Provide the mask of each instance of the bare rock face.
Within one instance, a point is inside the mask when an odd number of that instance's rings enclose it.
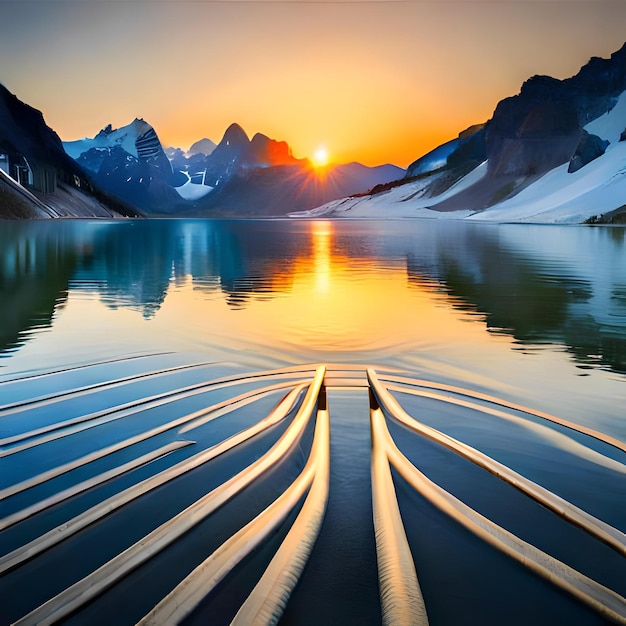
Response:
[[[76,165],[71,158],[66,155],[59,137],[46,123],[41,112],[24,103],[0,84],[0,152],[7,154],[14,160],[25,158],[33,170],[46,169],[54,170],[55,175],[72,185],[75,176],[84,178],[84,174]]]
[[[613,106],[615,98],[626,89],[626,45],[607,59],[593,58],[574,76],[563,81],[545,76],[534,76],[524,83],[519,95],[500,101],[487,125],[486,134],[487,156],[489,160],[489,173],[493,175],[540,175],[557,166],[572,160],[582,141],[586,141],[583,126],[607,111]]]
[[[620,138],[620,142],[622,141],[626,141],[626,127],[622,133],[621,132]]]
[[[286,142],[274,140],[260,133],[256,133],[242,155],[240,166],[244,169],[260,167],[268,167],[278,165],[293,165],[297,164],[297,160],[292,156],[289,146]]]
[[[569,163],[568,172],[572,173],[577,171],[598,157],[603,155],[610,142],[606,141],[595,135],[590,134],[583,130],[581,139]]]
[[[545,92],[536,92],[532,95],[508,99],[500,103],[487,130],[487,152],[489,160],[489,173],[493,175],[515,175],[528,176],[543,173],[569,160],[580,140],[581,131],[575,109],[569,103],[554,101],[549,90]]]
[[[104,190],[96,185],[88,172],[67,155],[57,134],[47,125],[41,112],[24,103],[0,83],[0,152],[4,157],[5,166],[10,174],[4,177],[0,190],[0,217],[27,219],[66,216],[89,217],[136,216],[137,212],[131,207],[113,198]],[[18,166],[23,174],[15,174]]]

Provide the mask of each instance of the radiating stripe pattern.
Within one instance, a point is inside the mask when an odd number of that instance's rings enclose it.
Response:
[[[371,450],[371,517],[380,592],[380,619],[383,624],[437,624],[437,599],[421,585],[431,566],[415,541],[407,501],[424,500],[474,541],[481,540],[609,622],[626,623],[626,601],[621,594],[493,521],[428,476],[411,444],[426,442],[476,467],[583,532],[618,559],[626,560],[626,534],[477,445],[422,420],[414,409],[421,402],[440,404],[448,410],[468,411],[505,428],[520,428],[623,482],[625,477],[624,443],[601,432],[485,394],[412,377],[407,371],[350,364],[313,364],[250,372],[239,366],[163,353],[100,362],[0,379],[0,624],[87,623],[98,606],[115,604],[130,589],[137,589],[133,610],[119,612],[119,623],[177,624],[202,614],[210,623],[275,624],[282,618],[324,531],[333,475],[332,453],[334,416],[328,394],[365,394],[369,397]]]

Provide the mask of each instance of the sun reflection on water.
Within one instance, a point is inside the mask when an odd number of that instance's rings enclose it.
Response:
[[[331,263],[332,223],[328,222],[312,222],[311,234],[313,242],[313,272],[315,276],[315,291],[320,294],[324,294],[328,292],[330,287],[331,271]]]
[[[287,358],[333,359],[378,358],[386,352],[453,341],[461,343],[487,340],[482,329],[464,324],[459,313],[442,304],[442,296],[434,291],[431,284],[421,285],[413,279],[409,285],[406,258],[377,256],[371,249],[351,248],[352,243],[337,235],[334,224],[328,220],[302,223],[303,232],[293,256],[281,255],[266,257],[256,263],[248,276],[221,283],[221,294],[212,283],[210,293],[202,288],[197,277],[189,276],[187,281],[177,281],[175,292],[166,297],[154,322],[163,326],[163,333],[174,327],[191,341],[198,343],[254,346],[256,350],[291,355]]]
[[[592,281],[587,267],[600,255],[604,267],[623,268],[621,241],[594,240],[595,230],[558,231],[576,250],[591,249],[583,262],[576,253],[564,261],[549,251],[537,258],[511,250],[501,242],[506,229],[480,228],[468,225],[394,222],[310,221],[149,220],[106,224],[78,223],[9,225],[0,230],[0,297],[12,306],[3,308],[0,333],[0,353],[22,360],[65,357],[69,362],[85,352],[93,356],[157,348],[172,351],[199,350],[231,358],[287,363],[321,360],[350,362],[356,360],[446,364],[455,363],[462,374],[506,361],[507,371],[528,361],[511,358],[511,354],[540,355],[545,361],[562,358],[563,347],[576,363],[576,377],[598,367],[624,372],[624,337],[615,320],[624,318],[623,275],[595,272]],[[531,244],[543,231],[516,229],[517,239]]]

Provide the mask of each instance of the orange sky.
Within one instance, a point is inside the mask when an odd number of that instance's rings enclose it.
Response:
[[[626,2],[622,0],[405,0],[378,1],[224,0],[0,0],[0,81],[23,100],[43,111],[47,122],[67,141],[95,134],[109,122],[117,128],[140,116],[153,125],[164,144],[185,148],[204,136],[218,142],[230,122],[239,122],[250,135],[257,131],[290,143],[296,157],[310,156],[323,143],[335,162],[357,160],[370,165],[391,162],[404,167],[430,149],[451,138],[466,127],[489,118],[498,100],[518,92],[522,81],[533,74],[548,74],[561,78],[571,75],[592,56],[608,56],[626,41]]]

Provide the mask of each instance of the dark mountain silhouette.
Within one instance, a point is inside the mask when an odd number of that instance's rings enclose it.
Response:
[[[70,216],[101,217],[136,214],[134,210],[122,203],[114,201],[94,185],[85,171],[67,155],[58,136],[45,122],[41,112],[22,102],[0,83],[0,170],[0,217],[18,218]]]

